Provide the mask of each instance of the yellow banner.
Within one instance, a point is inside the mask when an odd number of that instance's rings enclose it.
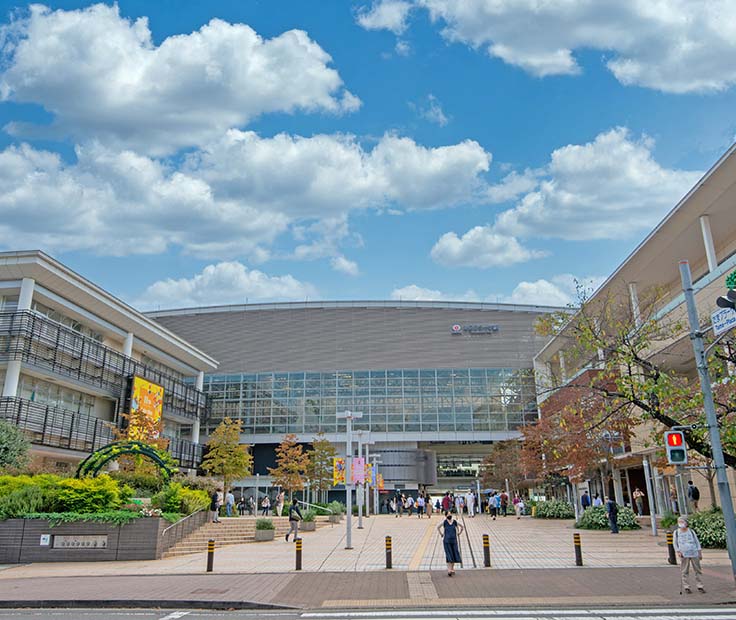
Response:
[[[147,429],[143,426],[143,420],[147,420],[150,428],[157,428],[161,420],[162,414],[164,391],[163,387],[135,375],[132,385],[130,419],[128,434],[128,439],[136,439],[145,440],[158,438],[158,430],[153,432],[154,436],[149,438]]]
[[[345,458],[339,457],[333,457],[333,487],[341,484],[345,484],[346,476],[346,469]]]
[[[365,463],[365,480],[370,486],[374,486],[375,482],[373,476],[373,463]]]
[[[378,473],[377,476],[377,486],[379,490],[383,490],[384,488],[384,479],[382,474]]]

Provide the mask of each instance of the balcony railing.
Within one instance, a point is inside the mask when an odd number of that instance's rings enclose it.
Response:
[[[19,398],[0,398],[0,419],[11,422],[23,430],[33,444],[67,449],[84,452],[91,452],[117,440],[113,431],[113,423],[82,413],[72,411]],[[169,451],[181,467],[194,468],[198,467],[202,460],[203,446],[181,439],[169,439]]]
[[[207,396],[193,386],[160,371],[149,367],[65,326],[32,311],[0,312],[0,361],[16,360],[30,364],[71,379],[104,390],[120,400],[125,396],[128,378],[135,374],[164,387],[164,416],[168,413],[193,419],[204,418],[207,408]]]

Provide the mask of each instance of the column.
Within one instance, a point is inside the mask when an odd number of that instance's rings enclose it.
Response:
[[[713,241],[709,218],[709,215],[702,215],[700,219],[701,228],[703,239],[708,265],[709,272],[713,272],[717,267],[718,265],[715,248]]]
[[[17,396],[18,387],[21,370],[21,362],[17,360],[9,360],[7,366],[5,379],[2,393],[2,397],[12,398]],[[35,280],[28,278],[23,278],[21,282],[17,311],[27,311],[31,309],[35,284]]]
[[[198,391],[203,391],[204,379],[204,371],[199,371],[196,378],[195,386]]]
[[[621,474],[620,470],[614,469],[613,472],[613,478],[615,499],[616,503],[622,506],[624,505],[624,501],[621,480]]]
[[[635,325],[638,329],[642,324],[642,320],[640,311],[637,287],[636,283],[634,282],[628,284],[629,289],[631,308],[632,314],[634,319]]]
[[[21,284],[19,296],[18,307],[17,306],[18,311],[30,310],[32,306],[32,301],[35,285],[35,280],[28,278],[23,278]]]
[[[133,348],[134,340],[134,334],[131,332],[127,332],[125,340],[123,346],[123,354],[128,357],[132,357]]]
[[[192,425],[192,441],[195,443],[200,443],[200,420],[198,417]],[[199,371],[196,378],[195,384],[195,388],[199,391],[203,391],[204,379],[204,371]]]
[[[200,444],[200,420],[197,418],[192,425],[192,442],[196,444]]]
[[[564,354],[561,350],[558,354],[558,358],[559,362],[561,378],[561,383],[565,383],[567,380],[567,373]]]

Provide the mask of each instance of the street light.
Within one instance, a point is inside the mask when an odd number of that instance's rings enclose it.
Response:
[[[353,419],[358,419],[363,416],[362,412],[357,412],[345,411],[336,413],[337,419],[346,419],[346,470],[345,474],[346,478],[345,482],[346,490],[346,506],[347,510],[346,521],[346,549],[352,549],[351,527],[352,527],[352,451],[352,423]]]

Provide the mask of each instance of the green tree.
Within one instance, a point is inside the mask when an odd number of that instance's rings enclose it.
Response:
[[[201,467],[211,475],[223,477],[223,490],[228,491],[232,480],[250,475],[252,471],[253,458],[248,450],[248,446],[240,443],[241,424],[240,420],[232,420],[227,416],[210,436],[207,446],[208,450]]]
[[[481,484],[486,488],[505,489],[505,481],[508,480],[511,490],[519,490],[521,482],[526,478],[520,459],[521,445],[518,440],[506,440],[492,444],[491,453],[484,458],[481,464],[479,473]]]
[[[22,467],[28,463],[29,457],[30,444],[21,430],[16,426],[8,422],[0,420],[0,469]]]
[[[303,446],[296,441],[296,435],[287,433],[279,446],[276,450],[276,460],[277,466],[274,468],[268,468],[270,473],[273,477],[274,484],[280,486],[289,492],[290,500],[294,491],[302,490],[304,484],[304,477],[308,467],[309,461],[309,457],[303,450]]]
[[[324,433],[320,432],[313,440],[311,449],[307,452],[308,462],[306,473],[310,481],[311,488],[320,492],[326,491],[332,486],[333,470],[333,457],[337,456],[337,451],[333,444],[325,438]]]

